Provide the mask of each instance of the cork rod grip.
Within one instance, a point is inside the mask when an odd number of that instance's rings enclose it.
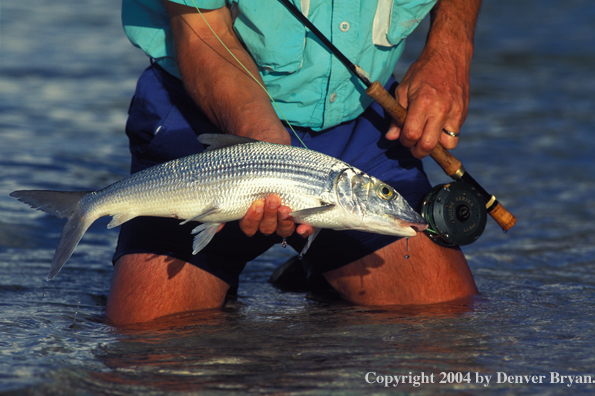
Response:
[[[396,122],[398,126],[403,126],[407,113],[406,109],[401,106],[392,95],[389,94],[379,81],[375,81],[367,88],[366,93],[384,108]],[[455,179],[459,179],[465,172],[464,168],[459,160],[448,152],[439,142],[430,155],[445,172],[447,175]],[[497,205],[488,212],[500,226],[504,231],[508,231],[516,222],[516,217],[509,212],[498,202]],[[481,190],[485,191],[481,186],[477,185]]]

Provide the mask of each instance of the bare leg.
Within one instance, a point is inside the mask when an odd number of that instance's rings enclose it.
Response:
[[[407,251],[406,246],[407,241],[403,238],[363,258],[338,269],[323,274],[331,285],[346,299],[357,304],[366,305],[429,304],[448,301],[471,296],[478,292],[468,265],[460,249],[439,247],[422,233],[417,236],[409,239]],[[405,254],[411,256],[407,260]]]
[[[114,325],[121,325],[144,322],[173,313],[222,307],[229,285],[225,282],[211,274],[193,265],[170,257],[151,254],[132,254],[123,256],[116,262],[110,291],[107,303],[106,314],[108,322]]]
[[[465,258],[459,249],[442,248],[429,240],[425,235],[421,234],[414,238],[410,238],[406,249],[406,240],[402,239],[378,251],[348,265],[324,274],[328,281],[344,298],[357,304],[370,305],[428,304],[468,297],[478,292]],[[229,286],[222,280],[190,264],[169,257],[150,254],[133,254],[124,256],[116,263],[106,309],[107,320],[115,325],[145,322],[173,313],[222,307]],[[407,260],[405,254],[411,256]]]

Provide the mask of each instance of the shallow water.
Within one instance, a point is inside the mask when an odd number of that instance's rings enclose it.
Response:
[[[187,393],[354,394],[383,392],[537,394],[593,393],[595,384],[551,384],[550,371],[566,375],[589,375],[595,380],[594,328],[595,248],[595,164],[593,130],[595,123],[595,5],[586,1],[485,1],[480,19],[472,75],[472,103],[460,146],[454,151],[474,177],[520,219],[506,235],[490,219],[482,239],[464,249],[481,293],[473,302],[426,307],[376,308],[355,307],[330,297],[278,291],[266,281],[273,270],[293,253],[277,248],[249,265],[243,275],[238,297],[220,310],[188,314],[162,320],[158,326],[116,329],[101,323],[112,270],[110,261],[118,231],[106,230],[104,218],[91,228],[60,275],[50,282],[45,280],[63,222],[30,209],[7,196],[15,189],[97,189],[125,176],[128,171],[127,142],[123,132],[127,106],[137,77],[148,61],[127,42],[119,23],[119,1],[39,1],[34,8],[21,1],[3,0],[0,19],[0,392],[20,394],[134,394]],[[433,375],[434,383],[387,388],[366,382],[387,375]],[[512,375],[545,375],[544,384],[497,383],[499,371]],[[424,38],[419,31],[409,43],[405,61],[413,60]],[[426,168],[435,184],[449,181],[429,160]],[[485,375],[493,376],[488,387],[477,381]],[[442,372],[450,374],[450,383],[440,383]],[[397,77],[403,75],[407,63],[397,67]],[[469,382],[455,373],[470,374]]]

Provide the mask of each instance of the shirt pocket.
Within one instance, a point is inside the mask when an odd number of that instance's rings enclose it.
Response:
[[[262,72],[269,72],[292,73],[300,69],[303,62],[306,32],[305,26],[298,20],[279,2],[269,2],[265,7],[258,2],[246,2],[241,0],[234,4],[236,8],[233,13],[236,17],[234,23],[234,30],[247,49]]]
[[[430,11],[435,4],[437,0],[418,1],[420,0],[379,0],[374,20],[373,29],[373,41],[375,45],[389,47],[397,45],[413,31]]]

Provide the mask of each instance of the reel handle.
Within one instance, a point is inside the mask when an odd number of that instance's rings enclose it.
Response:
[[[505,232],[511,229],[515,224],[517,219],[496,200],[494,196],[489,194],[471,177],[466,172],[461,162],[448,151],[440,144],[439,142],[430,155],[438,164],[442,168],[446,174],[454,179],[462,179],[477,188],[482,194],[487,204],[487,209],[489,213]],[[399,126],[403,126],[407,113],[406,109],[401,106],[392,95],[389,94],[379,81],[375,81],[367,88],[366,93],[384,108],[396,122]]]
[[[505,233],[512,228],[516,224],[517,218],[512,214],[497,201],[496,200],[496,205],[492,209],[488,208],[488,213],[496,222],[500,226]]]

